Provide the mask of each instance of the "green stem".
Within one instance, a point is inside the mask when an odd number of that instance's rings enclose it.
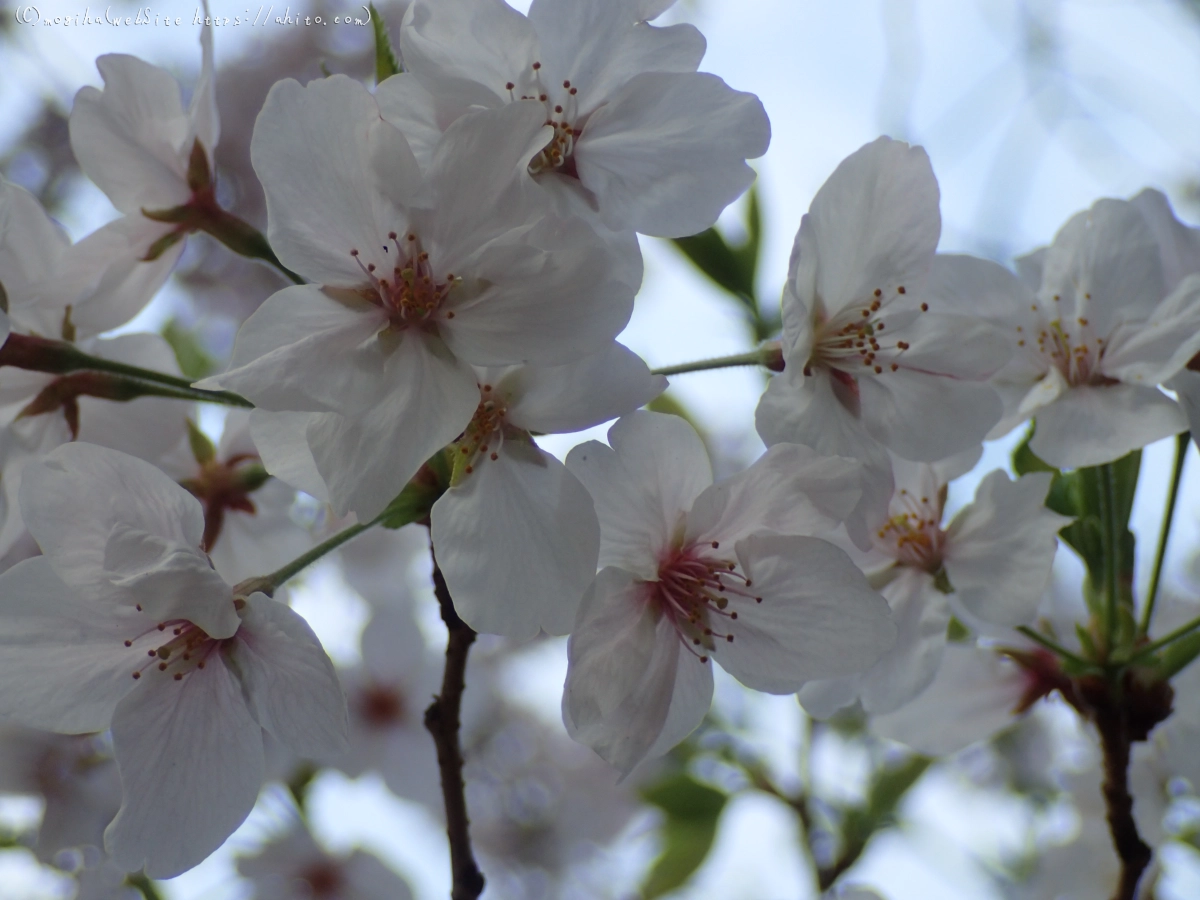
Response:
[[[1094,664],[1086,660],[1047,637],[1027,626],[1018,626],[1016,630],[1031,640],[1063,658],[1085,668],[1094,668]]]
[[[369,522],[355,524],[334,535],[270,574],[249,580],[250,584],[244,581],[240,587],[244,586],[251,591],[258,590],[269,594],[307,567],[343,544],[380,522],[384,516],[382,514]]]
[[[1184,464],[1191,435],[1186,431],[1177,436],[1176,441],[1172,479],[1163,518],[1155,560],[1145,606],[1139,626],[1139,634],[1148,634],[1159,587],[1170,532]]]
[[[766,346],[745,353],[675,365],[653,370],[653,374],[666,376],[731,367],[763,365],[776,370],[782,370],[782,354],[778,347]]]
[[[215,238],[232,251],[247,258],[261,260],[270,264],[295,284],[306,284],[306,280],[284,266],[273,251],[264,235],[250,224],[219,207],[206,209],[206,215],[199,219],[198,228]]]
[[[0,349],[0,365],[53,374],[65,374],[82,371],[101,371],[168,387],[185,393],[187,399],[251,408],[254,404],[239,395],[225,391],[211,391],[193,387],[190,379],[151,370],[88,354],[69,342],[11,333]]]
[[[1126,664],[1129,665],[1136,664],[1168,645],[1184,637],[1200,628],[1200,618],[1197,618],[1170,632],[1166,635],[1138,649],[1138,651],[1130,657]]]
[[[140,892],[145,900],[161,900],[161,895],[153,881],[142,872],[126,875],[126,885],[134,888]]]
[[[1116,500],[1113,469],[1111,464],[1105,464],[1099,467],[1099,474],[1102,481],[1101,488],[1101,509],[1105,563],[1105,581],[1104,588],[1105,610],[1105,651],[1110,653],[1115,643],[1118,624],[1119,592],[1120,538],[1116,510]]]

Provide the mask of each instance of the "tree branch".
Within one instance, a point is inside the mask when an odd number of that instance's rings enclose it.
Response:
[[[1094,714],[1103,753],[1104,777],[1102,788],[1107,810],[1107,818],[1114,846],[1121,865],[1120,881],[1112,900],[1135,900],[1139,880],[1152,859],[1152,850],[1139,835],[1133,815],[1133,800],[1128,787],[1128,772],[1132,742],[1126,709],[1122,703],[1106,704],[1097,707]]]
[[[451,856],[452,878],[451,900],[476,900],[484,890],[485,880],[474,857],[469,834],[469,823],[466,805],[462,755],[459,737],[461,701],[465,685],[465,671],[469,650],[477,634],[458,617],[442,573],[434,558],[433,580],[442,618],[449,631],[442,690],[425,712],[424,722],[436,745]]]

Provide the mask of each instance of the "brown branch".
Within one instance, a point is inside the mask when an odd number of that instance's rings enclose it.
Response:
[[[477,634],[458,617],[442,573],[434,559],[433,582],[442,617],[449,631],[442,689],[425,713],[424,722],[436,745],[451,856],[452,878],[451,900],[476,900],[483,892],[485,880],[475,860],[470,839],[463,773],[463,761],[459,738],[461,701],[465,685],[465,671],[469,650]]]
[[[1102,789],[1106,804],[1108,821],[1114,847],[1121,864],[1120,881],[1112,900],[1136,900],[1138,883],[1152,858],[1152,850],[1139,835],[1133,813],[1133,800],[1128,787],[1128,772],[1132,740],[1126,710],[1120,704],[1106,705],[1096,708],[1094,717],[1100,737],[1104,763],[1104,780]]]

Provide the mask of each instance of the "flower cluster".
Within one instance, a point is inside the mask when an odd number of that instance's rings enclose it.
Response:
[[[1156,192],[1096,203],[1011,271],[994,262],[940,253],[939,186],[924,150],[883,136],[848,156],[817,193],[798,230],[781,302],[782,337],[759,355],[774,370],[753,420],[767,451],[745,469],[716,482],[704,441],[683,417],[645,410],[668,384],[617,339],[630,320],[643,269],[637,236],[684,237],[705,230],[750,184],[771,132],[761,103],[699,68],[706,44],[693,26],[652,24],[670,3],[641,0],[535,0],[526,17],[498,0],[413,0],[398,30],[403,68],[371,88],[345,75],[275,83],[257,117],[250,153],[267,202],[266,238],[218,204],[212,31],[202,30],[202,71],[186,110],[172,76],[131,56],[100,57],[104,88],[79,91],[69,130],[78,163],[123,216],[73,245],[28,192],[1,181],[0,501],[0,718],[63,735],[111,734],[112,779],[85,819],[112,818],[102,836],[111,868],[169,878],[201,862],[247,818],[276,754],[357,774],[377,770],[394,792],[437,806],[436,758],[453,843],[464,772],[456,730],[467,650],[477,631],[519,640],[567,634],[563,725],[624,777],[684,741],[710,712],[716,665],[754,691],[794,695],[818,719],[851,709],[873,716],[879,732],[940,753],[981,737],[1056,689],[1103,733],[1111,697],[1086,678],[1128,670],[1154,648],[1117,579],[1119,498],[1106,467],[1097,528],[1087,521],[1090,467],[1107,466],[1200,417],[1200,242]],[[440,695],[422,721],[417,709],[437,688],[411,608],[381,601],[362,640],[362,665],[337,672],[314,633],[278,589],[306,565],[367,528],[426,525],[450,648]],[[187,379],[159,335],[105,333],[132,320],[163,284],[195,230],[275,267],[295,283],[267,297],[239,328],[225,371]],[[400,896],[407,889],[372,857],[327,855],[299,825],[240,868],[270,897],[302,884],[316,896]],[[1093,630],[1051,627],[1044,603],[1061,531],[1088,562]],[[974,501],[946,522],[949,483],[976,467],[982,443],[1036,419],[1017,479],[997,469],[980,480]],[[369,560],[370,537],[343,553],[346,578],[365,595],[398,592],[407,558],[389,535]],[[605,442],[582,442],[561,462],[536,440],[613,422]],[[297,491],[346,528],[326,540],[294,514]],[[235,404],[214,444],[188,402]],[[75,759],[94,737],[42,739],[37,752]],[[43,827],[55,849],[101,840],[95,835]],[[934,729],[937,708],[980,713]],[[1155,683],[1122,687],[1153,706]],[[1183,728],[1161,743],[1178,756]]]

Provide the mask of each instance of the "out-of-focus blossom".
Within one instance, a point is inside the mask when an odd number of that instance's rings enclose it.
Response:
[[[267,843],[254,855],[240,856],[237,861],[237,872],[253,883],[253,900],[390,900],[410,900],[412,895],[404,880],[372,854],[359,850],[343,855],[335,855],[320,847],[303,823],[297,822],[290,830]]]
[[[258,593],[237,598],[200,549],[205,520],[199,502],[152,465],[106,448],[74,442],[59,448],[27,469],[20,497],[25,522],[45,554],[18,564],[0,577],[0,681],[0,712],[15,722],[69,734],[110,730],[124,791],[121,810],[105,832],[105,844],[115,863],[129,871],[144,868],[151,877],[171,877],[198,863],[222,843],[250,812],[263,779],[263,728],[304,757],[329,757],[345,747],[345,704],[331,664],[307,624],[284,605]]]
[[[896,636],[887,608],[843,550],[810,534],[830,532],[858,502],[860,467],[848,460],[820,457],[803,446],[777,445],[743,474],[713,486],[709,461],[698,435],[680,418],[642,412],[621,418],[609,431],[610,447],[592,441],[572,449],[566,464],[593,495],[602,530],[599,574],[582,602],[569,644],[563,714],[569,733],[626,774],[644,758],[668,751],[696,727],[710,706],[713,682],[710,656],[748,687],[775,693],[791,693],[808,680],[863,671],[877,661]]]

